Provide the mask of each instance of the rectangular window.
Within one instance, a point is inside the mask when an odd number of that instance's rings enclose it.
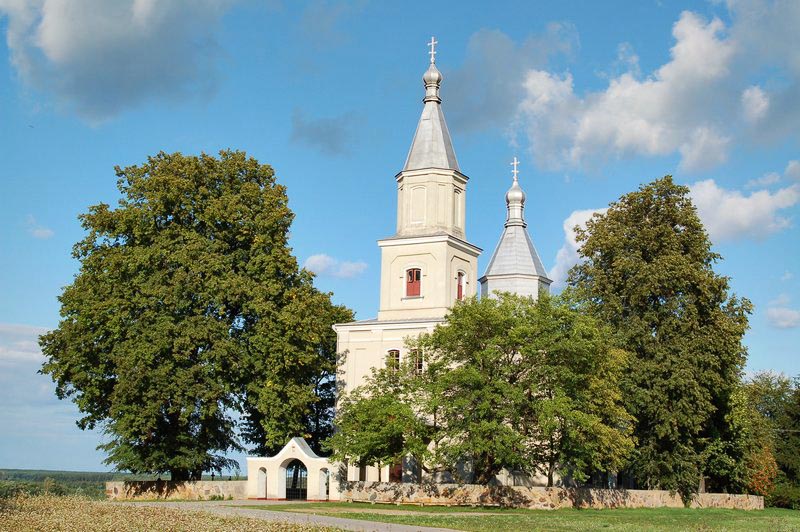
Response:
[[[464,294],[464,272],[458,272],[457,277],[457,300],[463,300]]]
[[[387,368],[395,371],[400,368],[400,354],[399,350],[392,349],[394,350],[388,350],[386,364]]]
[[[420,296],[421,292],[421,270],[417,268],[407,270],[406,279],[407,286],[406,287],[406,297],[415,297]]]
[[[417,349],[412,350],[410,354],[413,365],[414,373],[418,375],[422,374],[423,368],[423,358],[421,352]]]

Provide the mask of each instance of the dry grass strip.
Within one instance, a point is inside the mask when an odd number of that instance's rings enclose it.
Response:
[[[240,517],[219,516],[203,512],[166,508],[121,505],[75,496],[56,496],[46,495],[36,496],[21,495],[8,499],[0,499],[0,531],[46,531],[81,532],[118,531],[122,532],[147,531],[176,531],[209,532],[221,530],[281,532],[295,531],[310,532],[329,532],[335,529],[290,523],[278,523]]]

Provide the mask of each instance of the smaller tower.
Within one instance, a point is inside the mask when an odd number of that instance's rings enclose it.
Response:
[[[552,282],[549,278],[526,228],[527,226],[524,217],[524,205],[527,197],[518,183],[518,168],[519,162],[515,156],[512,164],[513,184],[506,194],[507,218],[503,232],[484,275],[479,279],[482,297],[492,297],[495,292],[511,292],[519,295],[530,296],[536,299],[541,292],[549,292],[549,287]]]

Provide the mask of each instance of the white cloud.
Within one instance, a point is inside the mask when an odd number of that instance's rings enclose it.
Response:
[[[362,274],[367,268],[367,263],[360,261],[353,262],[349,261],[340,261],[326,254],[316,254],[307,258],[303,267],[319,276],[330,276],[340,278],[353,278]]]
[[[759,178],[749,180],[746,184],[746,188],[754,188],[760,186],[766,186],[781,182],[782,176],[776,172],[770,172]],[[800,163],[796,160],[790,160],[787,165],[783,173],[783,177],[784,177],[790,180],[800,180]]]
[[[761,238],[791,226],[791,220],[778,214],[780,210],[793,206],[800,201],[800,185],[793,185],[772,193],[766,190],[756,191],[747,196],[738,191],[721,188],[712,180],[704,180],[690,186],[690,195],[701,219],[712,240],[716,242],[744,238]],[[553,288],[564,287],[570,269],[580,260],[574,227],[584,225],[596,213],[605,213],[607,208],[574,211],[563,221],[564,241],[557,253],[554,265],[547,274],[554,281]],[[786,271],[780,279],[784,281],[792,278],[792,274]],[[770,305],[786,305],[786,300],[775,300]]]
[[[789,307],[790,300],[786,294],[781,294],[774,300],[769,303],[767,310],[767,318],[771,325],[777,328],[786,329],[800,327],[800,311]]]
[[[770,301],[768,304],[770,306],[788,306],[790,302],[790,299],[788,295],[784,293],[778,295],[775,299]]]
[[[781,275],[780,280],[783,282],[791,280],[793,278],[793,274],[788,270],[785,270],[783,274]]]
[[[766,186],[771,185],[777,183],[781,180],[781,175],[775,172],[771,172],[763,175],[762,177],[749,180],[745,186],[748,188],[754,188],[762,186]]]
[[[28,233],[35,238],[40,239],[47,239],[51,238],[55,234],[53,230],[43,226],[38,223],[34,216],[30,215],[26,218],[26,224]]]
[[[213,92],[216,81],[215,61],[219,50],[213,38],[219,21],[231,0],[177,0],[166,2],[151,0],[90,0],[72,1],[50,0],[0,0],[0,13],[8,17],[7,41],[12,63],[23,81],[37,90],[53,94],[58,104],[94,122],[109,118],[127,108],[151,99],[181,99],[188,96]]]
[[[499,30],[482,29],[471,35],[468,42],[465,60],[461,67],[447,74],[445,79],[448,110],[448,118],[460,132],[487,128],[509,129],[514,119],[517,105],[524,95],[524,89],[519,74],[530,69],[544,67],[550,57],[562,55],[571,56],[580,46],[576,26],[567,22],[550,22],[542,33],[529,35],[519,45],[507,34]]]
[[[692,132],[690,140],[680,146],[679,150],[682,156],[682,159],[680,164],[681,168],[689,170],[706,170],[725,162],[727,159],[728,148],[731,138],[722,136],[708,127],[704,126],[696,129]]]
[[[608,210],[605,208],[601,209],[593,209],[573,211],[563,222],[564,237],[564,243],[558,251],[556,257],[555,264],[552,269],[548,272],[548,276],[553,280],[553,287],[557,288],[565,286],[568,273],[573,266],[579,262],[580,258],[578,253],[579,245],[576,240],[575,226],[579,226],[583,227],[590,218],[596,213],[603,213]]]
[[[796,160],[791,160],[787,165],[786,169],[784,170],[784,174],[787,178],[800,181],[800,161]]]
[[[800,24],[800,2],[751,0],[746,2],[730,1],[727,6],[732,23],[727,25],[717,18],[709,20],[696,13],[684,11],[671,29],[674,39],[669,61],[642,77],[637,56],[629,44],[620,44],[615,69],[623,72],[608,77],[607,86],[602,90],[576,93],[572,73],[556,73],[534,68],[524,73],[523,84],[525,93],[518,107],[518,121],[527,133],[533,155],[540,165],[555,169],[592,166],[607,159],[634,156],[665,156],[681,154],[680,168],[686,171],[704,171],[725,162],[731,149],[742,139],[798,137],[796,125],[800,120],[800,50],[796,43],[796,29]]]
[[[0,405],[0,425],[3,429],[0,445],[0,467],[4,467],[88,470],[104,470],[102,452],[94,450],[102,441],[102,433],[98,431],[80,431],[74,423],[81,415],[76,406],[69,400],[59,400],[54,393],[55,386],[50,376],[38,374],[44,360],[38,345],[38,337],[48,329],[25,325],[0,323]]]
[[[758,121],[765,116],[769,108],[769,98],[765,92],[758,86],[752,86],[743,91],[741,99],[743,113],[746,120],[753,123]]]
[[[682,165],[688,169],[703,169],[723,161],[727,155],[728,137],[721,134],[703,111],[712,99],[716,88],[728,73],[733,52],[733,46],[722,37],[724,25],[718,18],[707,22],[694,13],[684,12],[672,29],[676,42],[671,51],[671,60],[645,79],[637,79],[638,63],[632,62],[629,71],[611,79],[606,90],[580,97],[574,93],[571,73],[560,76],[539,70],[530,70],[525,79],[526,94],[519,108],[521,119],[526,125],[535,157],[550,167],[579,166],[610,156],[643,155],[667,155],[679,150],[683,155]],[[628,48],[625,53],[630,56],[634,53]],[[701,150],[706,152],[707,159],[703,157]]]
[[[738,191],[725,189],[717,185],[713,179],[696,182],[690,186],[690,194],[701,218],[713,241],[729,240],[748,237],[761,238],[791,226],[791,219],[779,215],[779,211],[794,206],[800,199],[800,185],[796,184],[773,192],[761,190],[745,195]]]
[[[29,361],[41,363],[43,359],[38,343],[38,336],[47,332],[45,328],[24,325],[0,323],[0,364],[5,365],[9,363],[15,363],[23,361]]]

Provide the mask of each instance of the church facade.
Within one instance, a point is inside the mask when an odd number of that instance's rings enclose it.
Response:
[[[389,363],[411,362],[422,365],[424,360],[406,347],[406,340],[431,331],[444,321],[449,310],[457,301],[476,296],[491,297],[497,292],[510,292],[533,297],[549,290],[550,280],[528,233],[524,215],[525,195],[518,182],[517,161],[515,157],[512,184],[506,195],[507,217],[500,239],[483,275],[478,278],[478,258],[483,249],[468,241],[466,234],[466,202],[468,178],[459,166],[443,112],[440,89],[443,77],[436,66],[432,38],[430,65],[422,77],[425,91],[421,116],[402,170],[396,176],[397,214],[395,235],[377,241],[381,252],[380,303],[377,318],[334,325],[338,352],[343,356],[337,375],[339,393],[348,393],[362,384],[374,368],[383,368]],[[348,465],[346,471],[315,454],[301,438],[294,438],[274,457],[247,457],[248,496],[254,498],[282,499],[339,500],[339,480],[416,482],[415,468],[405,463],[400,468]],[[497,480],[510,484],[510,475],[504,474]],[[523,483],[540,483],[527,477]],[[341,471],[347,478],[338,478]]]
[[[432,48],[430,65],[422,77],[425,89],[422,113],[403,169],[395,177],[397,189],[397,223],[395,235],[377,241],[381,251],[380,307],[376,318],[335,325],[338,352],[343,355],[337,378],[339,389],[346,393],[361,385],[374,368],[383,368],[389,363],[410,361],[422,365],[422,358],[406,347],[406,340],[431,331],[442,322],[454,302],[473,296],[491,297],[495,292],[506,291],[534,297],[549,290],[550,280],[528,233],[524,215],[525,194],[519,186],[515,157],[512,185],[506,195],[507,219],[500,239],[484,274],[478,278],[478,258],[483,249],[468,241],[466,234],[466,205],[468,178],[460,169],[443,112],[440,89],[443,77],[435,65],[435,53]],[[377,468],[351,465],[347,473],[348,480],[376,480],[413,481],[413,473],[406,467],[402,472],[385,467],[379,474]]]

